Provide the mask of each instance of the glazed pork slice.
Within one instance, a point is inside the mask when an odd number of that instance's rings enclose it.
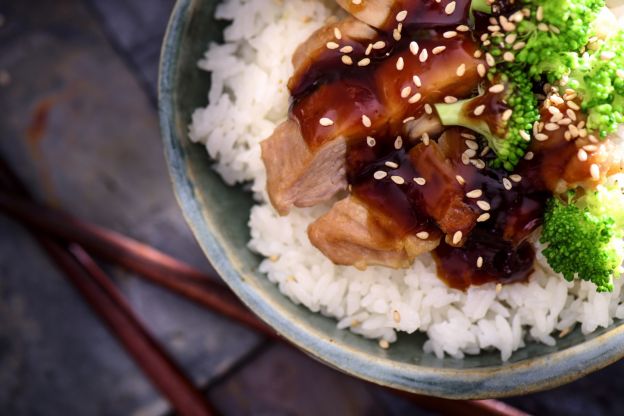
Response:
[[[544,188],[554,193],[560,194],[577,187],[592,188],[606,180],[608,176],[624,172],[624,155],[620,146],[615,143],[620,140],[617,133],[601,140],[593,136],[586,128],[586,116],[580,109],[579,104],[569,100],[565,102],[555,96],[548,99],[541,111],[542,121],[536,131],[538,139],[533,141],[530,150],[534,157],[532,161],[523,163],[519,168],[527,176],[537,176],[543,184]],[[540,127],[555,123],[555,118],[557,113],[568,115],[555,131]],[[573,119],[568,116],[574,114]]]
[[[309,238],[313,245],[337,265],[351,265],[361,269],[374,265],[379,265],[394,268],[404,268],[409,267],[418,255],[431,251],[437,247],[440,241],[439,237],[425,240],[420,239],[413,235],[399,236],[381,220],[378,213],[374,215],[366,205],[354,197],[348,197],[336,203],[330,211],[310,225],[308,229]]]
[[[299,86],[305,83],[303,78],[317,76],[319,72],[323,70],[325,65],[331,65],[337,56],[329,53],[328,44],[338,50],[339,44],[348,44],[362,54],[368,44],[380,35],[374,28],[361,21],[350,16],[338,21],[331,21],[315,32],[303,43],[297,49],[293,55],[292,61],[294,70],[288,84],[290,91],[294,91]],[[338,32],[340,39],[335,39]],[[313,68],[316,73],[310,73]]]
[[[298,124],[291,119],[278,126],[272,136],[261,143],[262,158],[267,170],[267,191],[274,208],[282,215],[286,215],[292,206],[303,207],[310,207],[329,199],[338,192],[345,189],[347,185],[344,162],[347,148],[345,140],[340,138],[327,143],[312,153],[303,138]]]
[[[408,28],[412,27],[427,28],[465,24],[468,22],[471,0],[448,1],[418,0],[363,0],[358,4],[352,0],[335,0],[342,8],[360,20],[376,28],[384,30],[392,30],[399,23]]]

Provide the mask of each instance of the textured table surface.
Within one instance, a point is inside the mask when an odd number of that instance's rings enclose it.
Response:
[[[174,0],[0,0],[0,152],[41,199],[89,220],[147,242],[206,271],[211,270],[183,220],[172,193],[161,149],[156,107],[156,81],[160,44]],[[165,415],[169,408],[22,227],[0,215],[0,415]],[[111,266],[106,271],[113,276],[141,318],[225,415],[431,415],[382,389],[338,373],[285,346],[269,344],[248,331]],[[624,369],[621,363],[554,391],[506,400],[521,409],[538,414],[567,415],[624,415],[624,384],[618,381]]]

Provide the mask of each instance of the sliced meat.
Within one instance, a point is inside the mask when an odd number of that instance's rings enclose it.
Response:
[[[263,161],[267,171],[267,190],[272,203],[276,210],[282,215],[286,215],[292,206],[303,207],[309,207],[329,199],[340,191],[346,189],[345,158],[347,147],[344,139],[338,139],[327,143],[312,153],[302,136],[298,124],[292,120],[288,120],[277,127],[272,136],[261,143]]]
[[[425,210],[436,222],[441,230],[448,236],[447,241],[452,245],[461,245],[474,227],[479,214],[471,205],[466,202],[466,191],[456,179],[457,173],[451,161],[444,153],[440,145],[432,141],[431,145],[420,144],[414,147],[409,154],[411,162],[416,168],[420,176],[426,180],[426,184],[422,187],[423,201],[426,206]],[[457,232],[462,232],[462,237],[459,242],[453,242],[453,238]],[[447,132],[439,141],[448,141]],[[452,133],[456,135],[455,139],[461,140],[458,133]]]
[[[464,24],[468,22],[471,0],[461,0],[453,1],[454,5],[453,9],[447,8],[451,2],[447,1],[442,2],[429,0],[363,0],[360,4],[356,4],[351,0],[336,0],[340,6],[355,17],[374,27],[385,30],[391,30],[398,25],[397,16],[399,12],[406,11],[407,15],[402,18],[401,22],[405,28],[416,27],[424,29]]]
[[[586,115],[581,111],[576,109],[579,105],[573,105],[574,109],[570,108],[567,103],[556,104],[547,102],[549,106],[556,107],[562,114],[567,114],[572,110],[575,114],[575,121],[569,126],[564,124],[554,131],[545,129],[538,132],[545,139],[533,141],[530,150],[535,155],[534,159],[519,166],[519,170],[525,170],[527,175],[534,175],[535,179],[543,181],[544,188],[554,193],[560,194],[577,187],[592,188],[606,180],[607,176],[624,172],[624,156],[618,146],[613,142],[621,140],[615,135],[603,140],[594,139],[584,127],[586,120]],[[541,112],[543,125],[550,123],[553,115],[545,106]]]
[[[298,47],[293,56],[292,61],[294,68],[293,76],[289,80],[288,86],[291,91],[295,91],[304,82],[304,78],[315,78],[324,68],[340,64],[341,52],[327,48],[330,42],[337,44],[348,44],[352,47],[359,46],[358,50],[361,54],[370,42],[379,35],[377,31],[367,24],[352,17],[348,17],[339,21],[331,21],[315,32],[304,42]],[[341,39],[335,38],[336,30],[340,35]],[[313,67],[315,67],[314,73],[310,73]]]
[[[353,197],[349,197],[336,203],[330,211],[309,226],[308,233],[311,242],[316,247],[326,256],[336,264],[353,266],[364,270],[367,266],[378,265],[395,268],[402,268],[409,267],[418,255],[431,251],[437,247],[440,241],[438,237],[425,240],[420,239],[413,235],[409,235],[401,237],[389,230],[380,218],[379,213],[372,214],[365,204]]]
[[[441,35],[418,41],[418,52],[416,57],[407,46],[371,68],[358,68],[342,64],[340,69],[347,71],[336,79],[318,86],[314,91],[303,96],[294,96],[295,101],[290,115],[299,121],[303,136],[312,149],[338,137],[361,139],[370,136],[376,137],[395,136],[404,132],[404,121],[410,117],[419,118],[425,115],[425,105],[444,101],[445,97],[466,98],[474,93],[481,79],[478,73],[478,66],[484,63],[483,59],[473,57],[478,45],[469,36],[462,33],[448,40]],[[461,66],[461,76],[456,75]],[[354,63],[360,57],[353,56]],[[321,124],[321,119],[330,122]]]

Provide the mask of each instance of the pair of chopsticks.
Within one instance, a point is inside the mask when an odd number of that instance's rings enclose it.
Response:
[[[256,317],[224,286],[215,279],[172,257],[144,244],[107,229],[80,220],[63,212],[36,204],[24,186],[6,163],[0,159],[0,211],[19,221],[30,230],[44,249],[98,316],[106,323],[113,334],[126,349],[152,383],[168,400],[176,412],[182,415],[213,415],[217,413],[213,407],[141,323],[112,281],[100,268],[89,253],[116,264],[148,280],[253,330],[264,337],[284,341],[274,331]],[[522,416],[526,414],[502,402],[494,400],[456,401],[412,394],[391,390],[395,393],[422,407],[444,414],[507,416]]]

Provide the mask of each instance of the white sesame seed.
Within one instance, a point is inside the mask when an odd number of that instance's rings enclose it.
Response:
[[[455,97],[451,96],[447,96],[444,98],[444,102],[448,104],[452,104],[458,102],[458,99]]]
[[[343,46],[340,50],[341,53],[345,53],[347,54],[353,52],[353,47],[349,45]]]
[[[413,104],[414,104],[421,100],[422,96],[420,93],[416,93],[416,94],[409,98],[408,103]]]
[[[427,103],[424,107],[426,114],[431,115],[433,113],[433,109],[431,105]]]
[[[419,57],[420,62],[423,63],[427,61],[428,57],[428,53],[427,49],[422,49],[422,50]]]
[[[490,87],[489,90],[492,93],[500,93],[504,91],[505,90],[505,86],[502,84],[497,84]]]
[[[496,62],[494,58],[490,53],[486,53],[486,63],[491,67],[492,67],[496,65]]]
[[[379,49],[383,49],[386,45],[384,41],[378,41],[373,44],[372,48],[377,50]]]
[[[428,133],[423,133],[423,135],[421,137],[422,142],[427,146],[430,144],[430,137]]]
[[[401,40],[401,33],[399,29],[397,28],[396,27],[393,31],[393,39],[398,42],[399,41]],[[400,23],[399,26],[401,25]]]
[[[592,179],[596,180],[596,181],[600,179],[600,169],[598,165],[596,164],[592,164],[590,168],[590,172]]]
[[[374,179],[379,180],[381,180],[387,177],[388,175],[388,173],[384,171],[376,171],[373,176],[374,176]]]
[[[461,231],[457,231],[453,236],[453,237],[452,241],[453,245],[458,245],[461,241],[463,237],[463,233]]]
[[[395,169],[399,167],[400,166],[396,163],[391,161],[384,162],[386,166],[392,169]]]
[[[468,149],[464,151],[464,154],[469,158],[475,157],[476,155],[476,151],[472,149]]]
[[[396,17],[396,21],[399,22],[403,22],[406,18],[408,13],[407,10],[403,10],[398,13],[397,13]]]
[[[525,160],[529,161],[533,159],[534,157],[534,153],[532,152],[527,152],[524,158]]]
[[[536,12],[536,17],[537,21],[542,21],[544,16],[544,10],[542,6],[539,6]]]
[[[514,62],[515,60],[515,56],[512,52],[508,51],[503,54],[503,59],[507,62]]]
[[[505,189],[507,190],[511,190],[513,186],[511,182],[508,178],[503,178],[502,182]]]
[[[479,189],[476,189],[466,193],[466,197],[470,198],[471,199],[475,199],[479,198],[483,195],[483,191]]]
[[[390,346],[389,342],[386,340],[384,339],[380,339],[378,343],[381,348],[384,349],[388,349]]]
[[[324,117],[320,119],[319,122],[320,125],[325,127],[332,126],[334,123],[334,121],[328,118]]]
[[[524,130],[520,130],[519,133],[522,138],[526,141],[530,141],[531,139],[530,135],[525,131]]]
[[[432,51],[434,55],[437,55],[445,51],[448,48],[445,46],[440,46],[433,48]]]
[[[416,118],[414,116],[410,116],[403,120],[403,124],[407,124],[408,123],[415,120]]]
[[[584,162],[588,160],[588,156],[587,152],[583,149],[579,149],[577,155],[578,159],[582,162]]]
[[[504,111],[501,117],[503,121],[508,121],[511,117],[513,115],[513,111],[512,109],[508,109]]]
[[[473,140],[466,140],[465,143],[468,148],[476,151],[479,148],[478,143]]]
[[[443,37],[448,39],[453,38],[457,36],[457,32],[455,31],[448,31],[443,33]]]
[[[555,131],[559,129],[560,127],[558,124],[554,123],[548,123],[543,127],[548,131]]]
[[[391,179],[395,184],[399,185],[403,185],[405,182],[404,178],[403,178],[400,176],[393,175],[392,177],[391,175]]]
[[[403,141],[401,136],[398,136],[395,141],[394,144],[394,148],[397,150],[401,149],[403,146]]]
[[[461,26],[457,26],[456,30],[459,32],[467,32],[471,29],[468,26],[464,25],[459,25]]]
[[[445,8],[445,12],[448,16],[449,15],[453,14],[456,8],[456,1],[451,1]]]
[[[517,174],[513,174],[509,177],[513,182],[518,183],[520,183],[522,180],[522,176]]]
[[[372,61],[368,58],[364,58],[359,61],[358,61],[357,65],[361,67],[363,67],[368,66],[371,62]]]
[[[399,57],[396,63],[396,69],[400,71],[404,69],[404,61],[402,57]]]
[[[505,38],[505,42],[508,44],[513,44],[517,39],[517,34],[515,33],[510,33],[512,34],[508,34]]]
[[[410,51],[415,57],[418,54],[419,50],[419,46],[417,42],[413,41],[409,43],[409,47]]]
[[[477,201],[477,206],[481,209],[485,211],[489,211],[491,209],[491,205],[486,201],[480,200],[481,201]]]
[[[426,184],[426,180],[425,179],[421,177],[418,177],[413,179],[413,181],[417,184],[421,186],[424,186]]]
[[[353,63],[353,61],[351,57],[347,55],[342,55],[341,60],[345,65],[352,65]]]
[[[415,235],[420,239],[425,240],[429,238],[430,234],[428,232],[424,231],[420,232]]]
[[[466,70],[466,66],[463,62],[461,65],[459,65],[456,71],[456,75],[460,77],[461,77],[465,74]]]
[[[464,178],[460,175],[456,175],[456,179],[459,184],[463,186],[466,182]]]
[[[361,119],[364,126],[368,128],[371,127],[372,123],[369,117],[365,115],[362,115]]]
[[[539,31],[546,32],[550,31],[550,30],[549,26],[543,23],[539,23],[537,27]]]
[[[484,112],[486,108],[486,106],[484,105],[479,105],[479,106],[475,108],[474,113],[475,116],[481,116]]]
[[[482,268],[483,264],[483,257],[479,256],[476,263],[477,268]]]
[[[485,65],[481,64],[478,64],[477,69],[478,73],[480,77],[485,77],[485,76],[487,72]]]
[[[370,147],[374,147],[376,145],[376,141],[375,138],[371,137],[372,136],[367,136],[367,145]]]
[[[548,135],[541,133],[539,133],[535,135],[535,139],[538,141],[542,142],[548,140],[549,138],[549,136]]]
[[[484,222],[488,221],[490,218],[491,217],[489,213],[484,213],[477,218],[477,222],[481,223]]]
[[[580,110],[580,107],[573,101],[569,101],[566,103],[569,108],[573,110],[578,111]]]
[[[401,96],[402,98],[406,98],[410,96],[412,89],[410,86],[405,86],[401,91]]]
[[[334,34],[335,38],[339,40],[342,39],[342,34],[339,28],[335,27],[337,28],[334,28]]]
[[[414,75],[412,79],[414,83],[417,87],[422,87],[422,83],[421,79],[418,75]]]
[[[331,50],[334,50],[339,48],[339,44],[335,42],[329,41],[331,42],[327,42],[326,47]]]
[[[371,53],[373,49],[373,44],[371,43],[369,43],[366,49],[365,54],[367,56],[369,56]]]

